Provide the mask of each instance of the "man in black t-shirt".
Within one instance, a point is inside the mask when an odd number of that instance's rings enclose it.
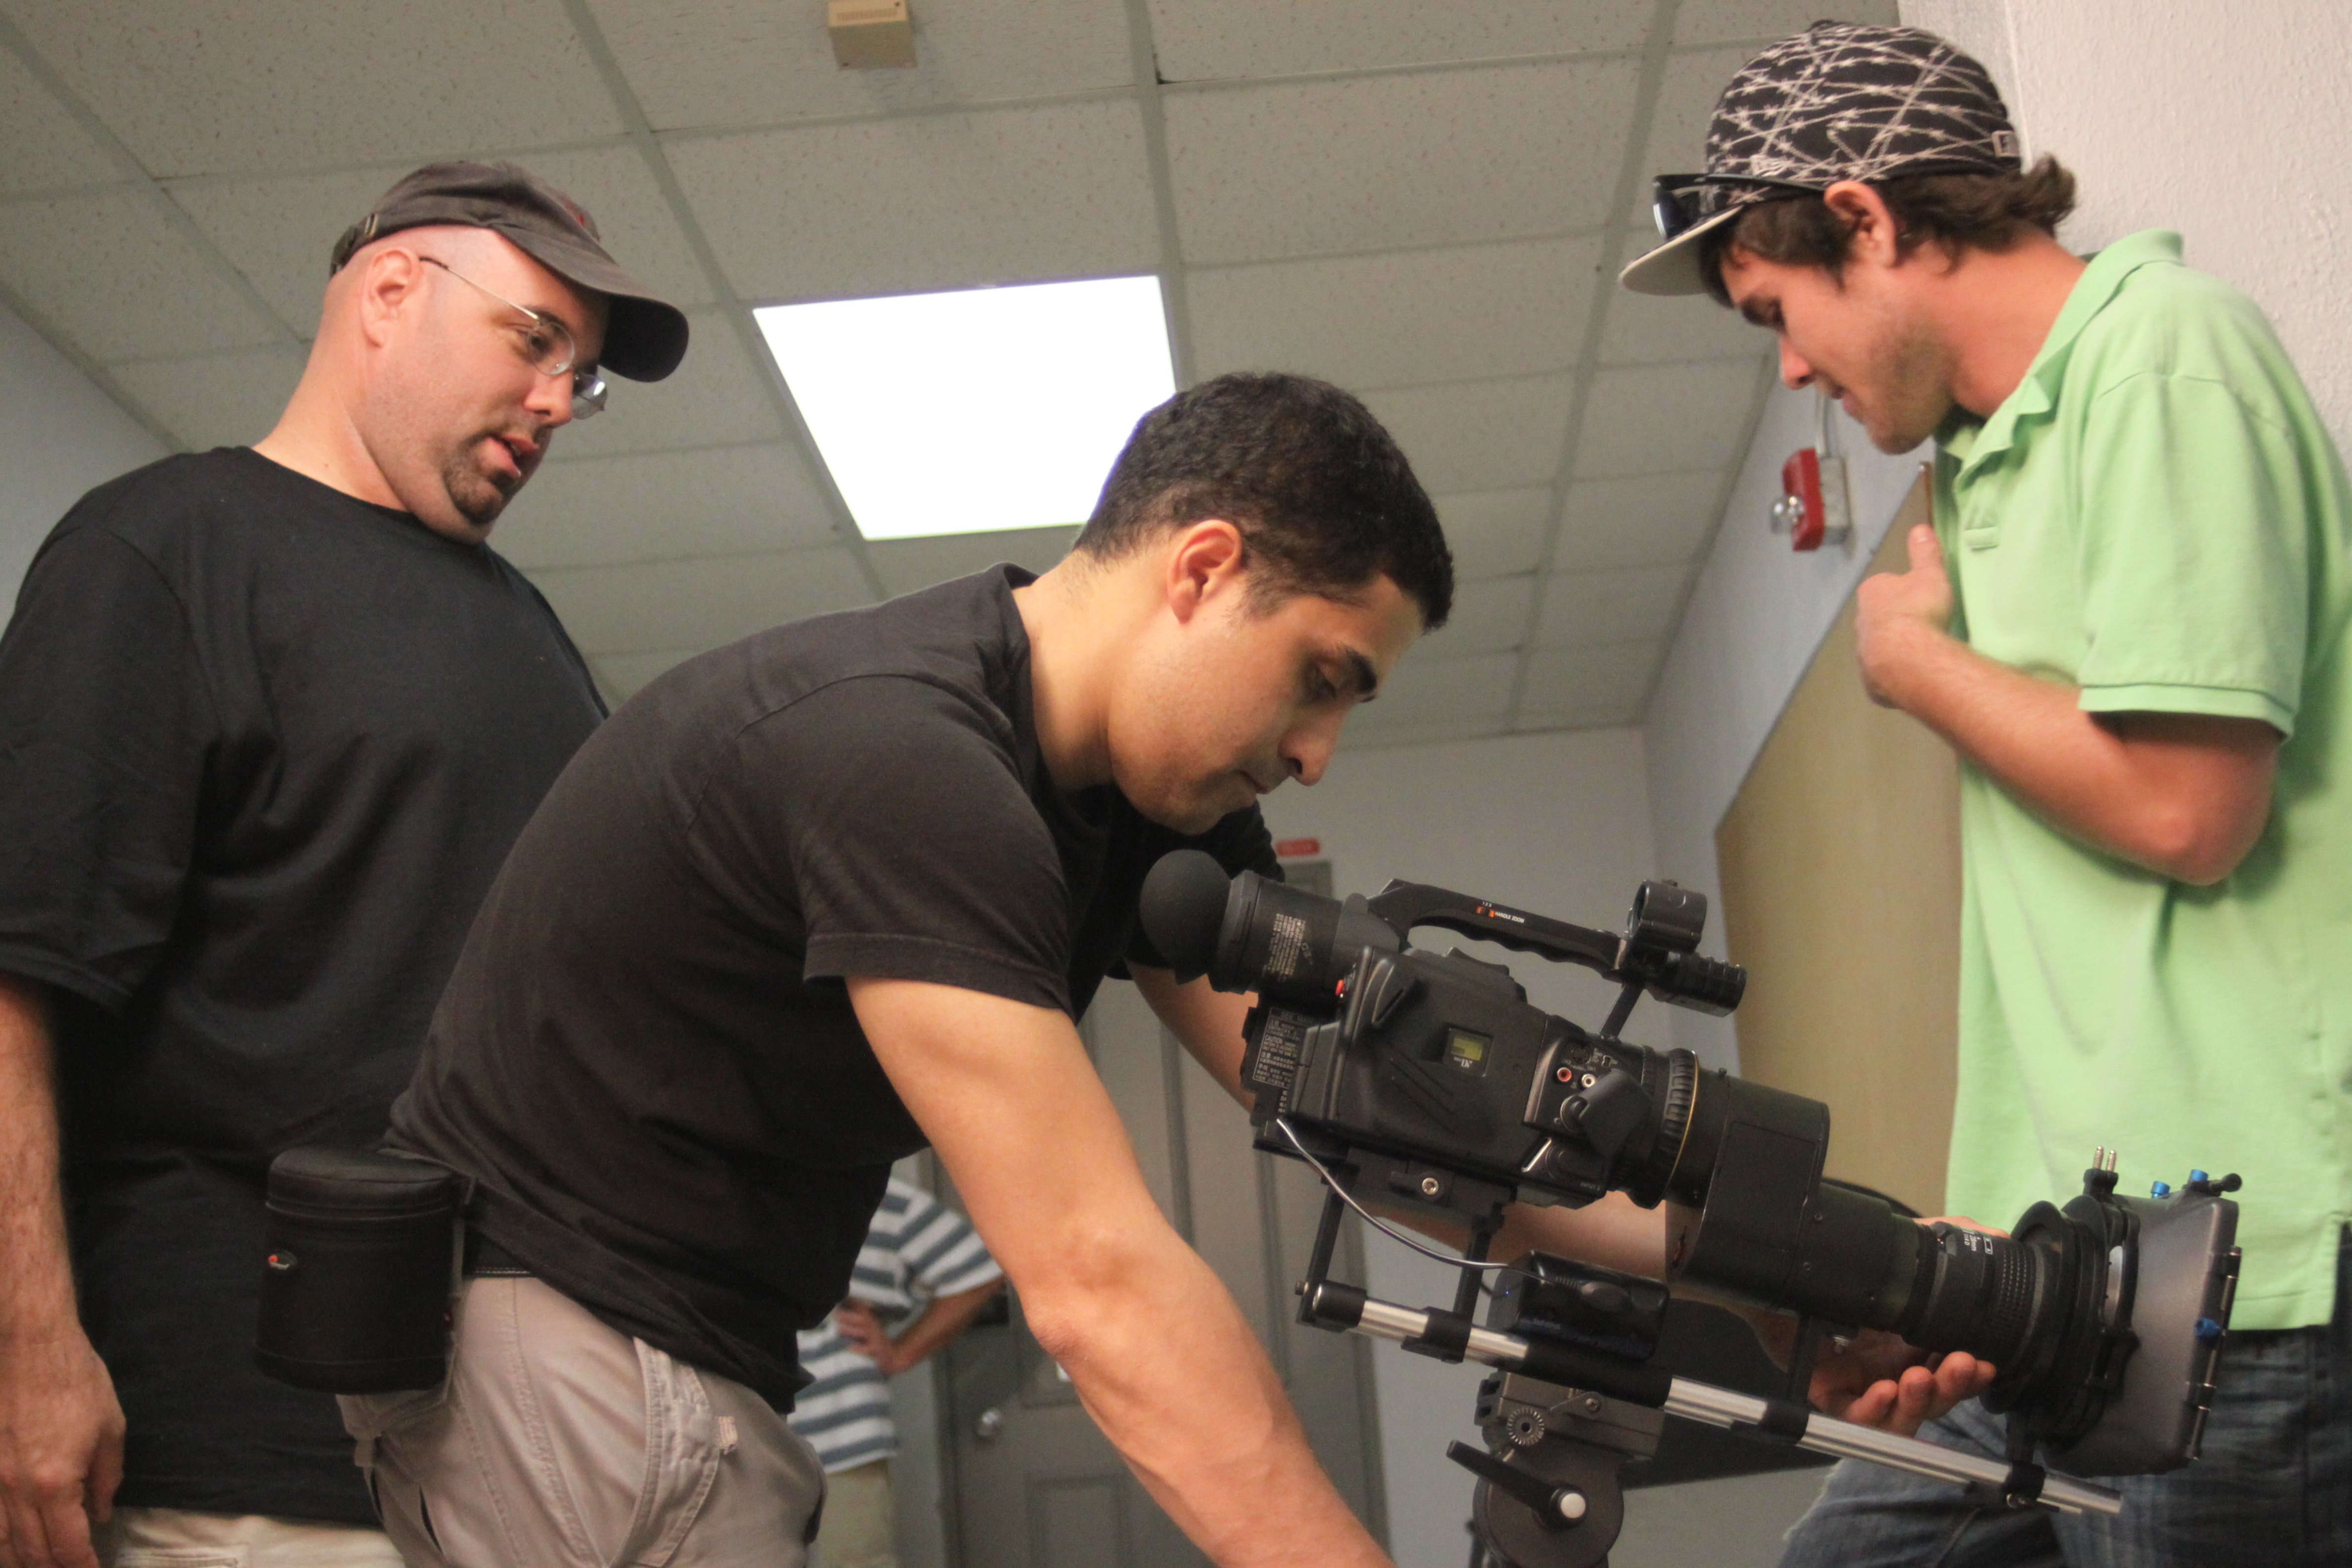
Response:
[[[1222,1285],[1160,1216],[1074,1026],[1103,978],[1125,972],[1227,1089],[1239,1093],[1241,1000],[1176,982],[1137,930],[1136,894],[1160,854],[1197,845],[1232,868],[1274,868],[1257,795],[1322,773],[1347,713],[1450,608],[1453,568],[1432,507],[1391,439],[1355,398],[1296,376],[1228,376],[1178,395],[1139,425],[1072,555],[1040,579],[1003,567],[872,608],[781,627],[689,661],[647,686],[583,748],[516,844],[457,965],[412,1089],[394,1107],[392,1147],[436,1158],[478,1179],[478,1253],[444,1389],[343,1401],[393,1534],[413,1563],[635,1562],[793,1564],[822,1479],[781,1416],[799,1383],[794,1338],[839,1300],[893,1160],[931,1143],[1020,1292],[1028,1323],[1155,1497],[1220,1563],[1384,1562],[1317,1466],[1262,1351]]]
[[[544,601],[482,542],[558,428],[602,401],[596,365],[645,381],[667,376],[685,351],[685,319],[620,271],[570,200],[511,165],[444,164],[405,178],[335,247],[316,344],[279,425],[257,447],[171,458],[99,488],[75,507],[36,556],[0,647],[0,1564],[85,1567],[104,1561],[331,1564],[393,1563],[331,1399],[266,1382],[252,1363],[267,1165],[288,1145],[377,1137],[482,894],[541,794],[603,715],[591,676]]]

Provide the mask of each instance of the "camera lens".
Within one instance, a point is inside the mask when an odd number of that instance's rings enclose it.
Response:
[[[2098,1374],[2108,1339],[2102,1303],[2108,1265],[2105,1227],[2095,1207],[2078,1198],[2064,1210],[2039,1204],[2021,1219],[2015,1237],[1997,1237],[1941,1223],[1928,1228],[1910,1300],[1892,1327],[1910,1342],[1927,1350],[1963,1351],[1995,1364],[1999,1374],[1984,1403],[1995,1412],[2017,1411],[2041,1439],[2063,1447],[2091,1429],[2105,1408],[2106,1386]]]

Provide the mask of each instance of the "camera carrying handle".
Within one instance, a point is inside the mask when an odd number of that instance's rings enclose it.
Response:
[[[1705,898],[1670,883],[1644,882],[1622,934],[1604,932],[1427,885],[1393,881],[1367,901],[1368,910],[1404,940],[1415,927],[1433,926],[1558,963],[1577,963],[1626,987],[1629,999],[1644,989],[1658,999],[1718,1016],[1733,1011],[1743,995],[1747,973],[1739,966],[1701,956],[1693,951],[1706,911]],[[1629,1006],[1622,1004],[1605,1033],[1613,1036]]]

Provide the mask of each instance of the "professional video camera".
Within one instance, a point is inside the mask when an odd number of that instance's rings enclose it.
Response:
[[[1995,1503],[2116,1512],[2116,1492],[2045,1472],[2037,1453],[2078,1477],[2155,1473],[2195,1458],[2237,1279],[2235,1175],[2120,1197],[2113,1154],[2097,1152],[2079,1197],[2032,1205],[2005,1237],[1901,1216],[1884,1197],[1824,1178],[1828,1108],[1617,1037],[1641,994],[1715,1014],[1737,1007],[1746,973],[1697,953],[1706,900],[1667,881],[1642,885],[1622,933],[1603,933],[1431,887],[1402,883],[1342,903],[1245,872],[1229,880],[1211,857],[1187,850],[1162,858],[1143,887],[1141,922],[1179,977],[1259,996],[1245,1029],[1258,1147],[1313,1163],[1331,1188],[1300,1298],[1302,1321],[1401,1340],[1412,1350],[1502,1368],[1482,1386],[1479,1413],[1489,1452],[1454,1443],[1448,1454],[1478,1475],[1474,1523],[1489,1550],[1523,1568],[1578,1568],[1602,1562],[1622,1521],[1619,1470],[1656,1447],[1663,1411],[1963,1483]],[[1582,1205],[1615,1189],[1645,1207],[1669,1201],[1668,1284],[1798,1316],[1797,1347],[1782,1397],[1753,1397],[1694,1383],[1652,1363],[1668,1295],[1660,1283],[1537,1253],[1501,1269],[1482,1261],[1508,1202]],[[1803,1401],[1819,1336],[1885,1329],[1927,1351],[1967,1351],[1999,1369],[1985,1405],[2009,1416],[2006,1465],[1816,1415]],[[1452,1310],[1402,1308],[1327,1277],[1343,1207],[1370,1202],[1467,1226],[1464,1280]],[[1595,971],[1623,989],[1598,1035],[1531,1006],[1507,970],[1456,951],[1441,956],[1410,948],[1407,933],[1429,925]],[[1498,1272],[1484,1327],[1472,1321],[1485,1270]]]

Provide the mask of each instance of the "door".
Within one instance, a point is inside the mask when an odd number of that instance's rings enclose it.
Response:
[[[1163,1213],[1225,1282],[1267,1351],[1327,1470],[1359,1517],[1385,1540],[1369,1342],[1296,1324],[1293,1288],[1303,1271],[1321,1205],[1318,1184],[1306,1166],[1251,1151],[1247,1116],[1191,1060],[1131,985],[1115,982],[1104,985],[1080,1030],[1129,1130],[1147,1181]],[[1024,1327],[1016,1300],[1003,1322],[977,1324],[944,1352],[943,1396],[952,1560],[960,1568],[1184,1568],[1206,1563],[1138,1483],[1082,1409],[1067,1379]],[[1361,1279],[1360,1240],[1351,1217],[1334,1266],[1342,1278]]]

